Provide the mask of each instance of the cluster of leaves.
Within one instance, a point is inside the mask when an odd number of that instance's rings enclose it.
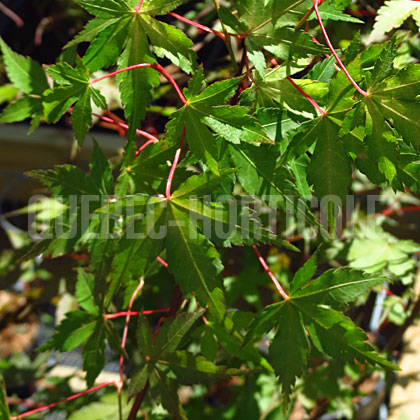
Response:
[[[136,370],[127,389],[129,398],[149,389],[155,403],[160,403],[174,418],[187,418],[177,393],[178,386],[212,382],[261,370],[279,377],[286,410],[297,378],[304,376],[310,357],[337,360],[347,365],[364,364],[395,368],[368,343],[366,335],[344,312],[347,305],[387,279],[376,273],[387,264],[396,276],[413,268],[407,256],[418,249],[414,243],[399,243],[389,252],[396,255],[397,263],[383,258],[364,263],[372,257],[357,253],[362,238],[355,242],[349,255],[350,267],[327,271],[315,278],[316,254],[297,272],[290,284],[288,299],[267,306],[259,313],[229,311],[223,280],[223,247],[270,244],[297,251],[279,232],[271,232],[265,216],[271,212],[282,214],[295,205],[294,200],[314,195],[320,200],[336,197],[343,203],[352,183],[352,170],[359,169],[373,184],[419,192],[419,123],[420,67],[415,63],[398,70],[394,65],[400,37],[364,49],[358,34],[342,55],[354,80],[367,91],[366,96],[357,94],[343,71],[335,72],[333,58],[326,58],[327,48],[312,39],[316,32],[299,29],[306,18],[311,23],[312,0],[239,0],[217,10],[230,50],[232,38],[242,40],[244,74],[208,84],[190,40],[181,30],[156,18],[181,5],[183,1],[143,0],[75,0],[94,17],[66,47],[71,53],[62,55],[56,64],[44,66],[16,53],[0,40],[6,70],[11,82],[21,93],[2,113],[0,122],[14,122],[32,118],[32,131],[42,122],[55,123],[70,111],[74,133],[81,147],[92,122],[92,103],[107,110],[106,99],[95,86],[94,72],[116,66],[116,75],[129,130],[126,148],[119,167],[113,167],[96,142],[88,173],[70,164],[43,171],[33,171],[29,174],[41,182],[65,209],[53,218],[44,239],[33,245],[25,258],[41,255],[59,257],[71,252],[88,252],[90,263],[78,268],[76,294],[80,309],[67,314],[51,338],[40,350],[69,351],[81,345],[87,383],[91,387],[104,366],[106,341],[119,354],[122,348],[116,329],[104,315],[118,307],[125,309],[140,278],[147,283],[163,269],[156,259],[164,259],[182,294],[192,304],[154,330],[143,315],[138,319]],[[191,76],[181,95],[182,105],[171,117],[161,140],[136,154],[135,132],[141,126],[160,80],[157,64],[160,57],[169,60]],[[319,11],[325,20],[357,22],[341,10],[350,2],[325,0]],[[202,355],[188,348],[190,336],[196,334],[215,351],[202,348]],[[233,207],[231,200],[239,190],[246,193],[249,200]],[[315,215],[298,205],[295,210],[304,212],[306,221],[316,227]],[[297,89],[309,94],[324,109],[321,114]],[[218,346],[224,350],[225,367],[214,362]],[[268,357],[255,346],[269,336]],[[180,165],[167,165],[181,154],[179,143],[185,137]],[[88,44],[82,57],[76,54],[78,44]],[[383,237],[378,237],[373,254],[383,245]],[[264,209],[257,214],[255,195]],[[205,330],[197,324],[205,313]],[[126,68],[144,63],[144,67]],[[90,215],[86,224],[86,208]],[[135,240],[128,233],[136,232]]]

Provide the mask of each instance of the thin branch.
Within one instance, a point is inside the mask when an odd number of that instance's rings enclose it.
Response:
[[[326,114],[326,113],[318,104],[314,99],[300,88],[293,80],[290,76],[287,76],[287,78],[292,85],[304,96],[319,113],[323,116],[327,115]]]
[[[355,88],[359,93],[366,97],[367,96],[367,92],[360,88],[358,84],[354,80],[341,60],[337,54],[330,40],[320,15],[318,7],[321,2],[318,0],[314,0],[314,4],[313,7],[314,9],[323,34],[327,44],[337,62],[345,74],[348,79]]]
[[[178,164],[181,152],[182,147],[186,132],[186,128],[184,126],[184,128],[178,148],[176,152],[168,178],[166,188],[166,199],[169,200],[171,196],[171,187],[175,171]]]
[[[45,406],[37,408],[33,410],[26,412],[15,417],[11,417],[11,420],[15,420],[23,418],[29,416],[33,414],[47,410],[65,402],[73,400],[85,395],[96,391],[102,388],[112,385],[118,389],[117,384],[113,381],[108,381],[101,384],[82,392],[78,393],[66,398],[54,403],[49,404]]]
[[[397,209],[386,209],[380,213],[378,214],[388,216],[401,212],[415,212],[420,211],[420,206],[406,206],[408,207],[404,207]]]
[[[172,84],[181,100],[185,104],[187,104],[187,101],[180,88],[176,82],[170,74],[159,64],[143,63],[138,64],[134,65],[121,69],[117,70],[108,74],[93,80],[89,82],[92,85],[106,79],[127,71],[129,71],[140,68],[152,68],[158,71]]]
[[[135,299],[136,298],[138,294],[144,286],[144,280],[145,279],[141,278],[139,284],[131,296],[128,308],[128,312],[126,318],[125,326],[124,328],[121,347],[123,350],[125,349],[128,332],[128,328],[130,320],[132,307]],[[122,353],[120,356],[119,368],[120,380],[120,384],[121,388],[124,381],[123,370],[124,360],[124,356]]]
[[[139,410],[145,396],[148,390],[149,386],[149,381],[148,379],[143,389],[137,395],[129,414],[128,420],[134,420],[136,419],[138,410]]]
[[[258,257],[261,264],[273,282],[277,289],[279,293],[283,298],[284,300],[288,300],[289,296],[287,295],[282,287],[274,275],[269,268],[266,262],[260,253],[256,245],[252,246]]]
[[[20,27],[24,26],[24,22],[15,12],[10,9],[5,5],[1,2],[0,3],[0,11],[2,12],[12,20],[13,20],[18,27]]]

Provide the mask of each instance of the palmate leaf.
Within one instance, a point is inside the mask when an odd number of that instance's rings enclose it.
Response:
[[[106,109],[106,100],[97,89],[91,86],[89,82],[89,73],[86,67],[80,58],[76,56],[76,66],[73,68],[66,63],[60,63],[46,67],[48,73],[60,86],[48,90],[44,93],[43,102],[44,112],[47,122],[52,123],[56,123],[62,116],[66,112],[76,103],[72,110],[71,118],[75,135],[80,145],[82,144],[85,136],[92,122],[92,111],[91,100],[102,109]]]
[[[208,383],[215,380],[227,379],[232,376],[244,375],[251,372],[247,370],[231,368],[216,365],[201,356],[194,355],[184,350],[179,350],[181,344],[185,342],[185,337],[199,317],[204,313],[205,309],[201,308],[191,313],[184,313],[173,319],[166,321],[160,329],[153,345],[153,334],[145,317],[140,317],[137,336],[139,347],[143,360],[138,367],[130,383],[128,392],[130,397],[141,391],[149,380],[152,394],[158,393],[164,407],[178,418],[184,418],[182,409],[176,391],[175,385],[188,385],[200,383]],[[170,370],[173,375],[168,375]],[[169,377],[173,378],[168,382]]]
[[[418,135],[420,124],[419,120],[416,116],[420,110],[420,103],[418,99],[420,92],[420,71],[419,66],[412,64],[399,71],[396,75],[392,75],[381,83],[376,83],[372,87],[368,87],[368,96],[364,101],[368,103],[372,100],[384,117],[390,120],[406,142],[413,145],[418,150],[420,150],[420,141]]]
[[[133,65],[146,62],[154,63],[155,59],[150,50],[149,40],[157,56],[167,58],[190,74],[196,65],[196,55],[194,51],[192,42],[177,28],[159,21],[150,16],[157,14],[164,14],[181,4],[181,0],[176,0],[168,2],[156,1],[144,2],[139,13],[135,12],[138,2],[121,0],[103,0],[99,2],[77,0],[79,4],[95,17],[85,28],[67,47],[83,41],[89,41],[90,45],[83,59],[88,69],[92,72],[118,63],[120,69]],[[129,127],[128,137],[130,141],[134,138],[136,130],[144,118],[146,108],[150,103],[152,96],[152,89],[159,84],[159,73],[151,68],[143,68],[119,74],[121,97]]]
[[[399,177],[400,144],[397,139],[400,135],[408,147],[413,146],[419,151],[420,145],[417,134],[420,127],[416,116],[420,109],[418,98],[420,93],[419,70],[417,65],[410,65],[396,73],[392,66],[396,51],[396,42],[394,38],[383,47],[381,57],[377,60],[373,71],[367,74],[366,82],[368,94],[365,98],[353,102],[351,109],[348,109],[340,131],[341,136],[347,134],[352,130],[358,130],[365,139],[364,151],[353,151],[361,157],[356,162],[359,168],[375,183],[392,183],[393,188],[403,189],[402,181],[408,180],[406,176]],[[336,101],[336,105],[345,109],[350,103],[348,98],[344,100]],[[372,166],[372,160],[377,164]]]
[[[240,0],[237,4],[237,19],[232,17],[233,11],[229,13],[225,10],[219,13],[222,20],[235,31],[239,34],[246,35],[245,43],[249,60],[253,62],[260,76],[263,80],[266,66],[264,56],[260,48],[264,49],[282,60],[287,60],[293,57],[305,57],[309,54],[319,54],[326,51],[324,47],[312,41],[311,37],[303,31],[287,27],[294,26],[297,22],[310,8],[308,1],[294,0],[283,1],[274,0],[264,1]]]
[[[214,174],[219,174],[218,155],[218,150],[216,146],[216,140],[210,128],[227,141],[234,143],[244,142],[257,143],[272,143],[255,117],[250,115],[247,108],[239,106],[223,106],[229,98],[233,96],[242,78],[235,78],[214,83],[200,93],[200,89],[203,82],[202,68],[201,67],[190,81],[189,86],[184,92],[188,103],[173,115],[173,119],[168,123],[166,138],[177,144],[185,127],[185,137],[193,154],[198,158],[204,161]]]
[[[360,233],[358,232],[356,237],[350,246],[347,258],[350,262],[350,266],[358,269],[362,269],[370,273],[378,273],[382,271],[386,268],[394,275],[400,277],[415,267],[415,260],[411,257],[414,253],[419,251],[420,246],[412,240],[401,240],[385,231],[379,226],[375,225],[374,228],[365,227]]]
[[[284,168],[277,166],[276,157],[275,146],[263,145],[257,148],[249,145],[240,145],[242,146],[231,145],[229,151],[237,171],[238,180],[248,194],[260,197],[260,199],[266,202],[271,206],[276,208],[279,207],[286,211],[293,209],[312,226],[317,226],[318,224],[308,207],[298,200],[299,194],[290,179],[290,173]]]
[[[212,203],[202,199],[220,185],[219,177],[207,173],[192,177],[172,193],[170,202],[160,197],[133,196],[139,198],[139,205],[129,210],[139,219],[134,224],[134,230],[129,221],[126,228],[127,235],[121,239],[118,252],[112,262],[111,283],[108,290],[107,303],[108,305],[116,291],[133,277],[140,277],[144,274],[149,262],[159,255],[166,248],[166,259],[172,272],[185,295],[194,293],[201,304],[209,307],[211,317],[221,322],[225,315],[225,307],[221,281],[219,275],[223,267],[218,253],[212,242],[219,242],[226,245],[234,244],[238,245],[273,242],[291,249],[296,249],[287,242],[278,238],[263,227],[258,219],[253,220],[251,216],[240,215],[250,209],[235,205],[231,210],[227,203]],[[107,207],[99,210],[103,212],[113,212],[112,208]],[[130,206],[129,200],[120,205]],[[137,236],[130,236],[133,231]]]
[[[386,279],[379,276],[371,275],[344,267],[337,270],[329,270],[314,280],[310,280],[316,269],[316,257],[312,257],[296,275],[292,283],[290,299],[266,307],[260,316],[256,318],[247,335],[246,342],[256,336],[260,336],[276,326],[277,332],[269,348],[270,360],[279,377],[284,392],[289,395],[297,377],[301,375],[305,369],[310,346],[307,337],[307,332],[312,343],[318,350],[330,357],[345,363],[352,363],[356,360],[362,363],[378,364],[388,368],[395,369],[394,365],[377,354],[367,341],[367,337],[363,331],[355,326],[353,322],[335,309],[341,309],[374,286],[383,283]]]
[[[257,78],[255,82],[255,87],[258,103],[264,107],[272,107],[281,106],[295,114],[310,117],[316,114],[316,110],[307,100],[285,77],[285,68],[281,65],[267,71],[265,75],[265,80]],[[326,83],[308,79],[293,80],[298,85],[321,106],[325,103],[328,92],[328,87]]]

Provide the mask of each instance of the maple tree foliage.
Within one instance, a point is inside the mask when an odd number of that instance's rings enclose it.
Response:
[[[259,371],[279,378],[284,412],[292,405],[296,382],[306,373],[311,359],[319,356],[351,366],[365,365],[395,369],[395,365],[368,343],[366,333],[345,313],[348,305],[388,279],[378,272],[388,262],[378,257],[370,268],[357,248],[364,238],[351,246],[348,266],[317,272],[317,252],[297,271],[290,283],[280,285],[255,246],[269,243],[291,252],[299,251],[280,230],[274,232],[264,216],[271,211],[283,214],[288,208],[301,213],[308,224],[324,233],[322,241],[328,242],[334,234],[334,196],[344,203],[357,168],[372,184],[419,192],[420,68],[417,63],[395,66],[397,50],[403,39],[398,32],[383,43],[364,47],[358,34],[346,48],[329,57],[328,41],[313,38],[324,29],[322,21],[360,23],[358,19],[344,12],[350,1],[332,0],[314,4],[312,0],[239,0],[216,9],[222,30],[206,29],[225,41],[229,51],[236,42],[243,60],[208,82],[205,68],[199,64],[193,41],[173,23],[165,23],[162,18],[183,4],[184,0],[74,0],[92,16],[84,28],[64,47],[68,52],[55,64],[42,66],[32,59],[18,54],[0,39],[7,76],[20,93],[0,114],[0,122],[7,123],[31,119],[31,132],[42,122],[55,123],[70,112],[74,134],[80,148],[93,123],[92,105],[105,110],[109,107],[98,82],[115,77],[128,128],[124,155],[117,165],[104,157],[98,134],[88,172],[70,164],[28,172],[69,210],[52,219],[44,237],[28,248],[25,259],[41,256],[59,257],[71,252],[88,252],[89,262],[78,267],[76,293],[79,309],[69,312],[40,350],[69,351],[81,345],[87,384],[91,388],[105,364],[106,342],[122,357],[128,357],[109,316],[119,307],[125,311],[137,296],[131,295],[141,279],[146,285],[161,273],[169,286],[178,286],[168,317],[155,327],[143,314],[137,317],[134,373],[126,371],[129,397],[141,402],[146,393],[176,419],[188,418],[177,391],[182,385],[209,384],[235,376],[249,377]],[[226,290],[225,248],[254,246],[262,264],[279,292],[275,302],[255,311],[234,310]],[[164,133],[139,147],[140,129],[156,94],[163,84],[177,91],[176,110],[169,115]],[[320,226],[315,214],[290,199],[310,196],[325,203],[330,230]],[[418,251],[414,243],[403,242],[389,253],[399,252],[396,263],[389,262],[393,274],[405,273],[410,267],[408,254]],[[185,73],[187,81],[181,89],[161,63],[170,62]],[[83,196],[106,197],[88,204],[93,217],[83,224]],[[373,34],[386,32],[397,25],[392,21],[387,29],[381,13]],[[241,193],[250,199],[233,207],[231,201],[220,196],[233,198]],[[201,351],[187,346],[192,336],[202,339]],[[259,215],[252,204],[257,196],[264,211]],[[7,407],[0,392],[0,412],[5,415]],[[97,77],[97,70],[107,70],[106,76]],[[393,7],[397,1],[389,1],[385,7]],[[259,344],[269,342],[265,352]]]

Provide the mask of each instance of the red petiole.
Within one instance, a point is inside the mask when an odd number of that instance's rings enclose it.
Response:
[[[345,74],[348,79],[355,88],[359,93],[366,97],[367,96],[367,92],[360,88],[358,84],[354,80],[341,60],[337,54],[330,40],[320,15],[318,7],[321,2],[318,0],[314,0],[314,5],[313,7],[315,11],[316,16],[327,44],[337,62]]]
[[[117,70],[99,78],[90,81],[91,86],[92,85],[108,78],[119,74],[124,72],[140,68],[152,68],[158,71],[172,84],[181,100],[183,104],[187,104],[187,101],[180,88],[176,82],[168,72],[159,64],[143,63],[138,64],[134,65],[121,69]]]
[[[121,317],[131,315],[129,316],[144,315],[151,315],[161,313],[165,313],[170,311],[170,308],[165,308],[161,309],[152,310],[138,311],[126,311],[115,313],[108,314],[104,315],[105,319],[115,319]]]
[[[258,257],[261,264],[273,282],[277,289],[279,293],[283,298],[283,299],[288,301],[289,297],[284,290],[274,275],[269,268],[266,262],[260,253],[256,245],[252,246]]]
[[[139,12],[142,6],[143,0],[140,0],[137,5],[136,8],[136,13],[140,13]]]
[[[119,389],[118,385],[113,381],[108,381],[82,392],[73,395],[57,402],[44,406],[40,407],[11,418],[10,420],[15,420],[23,418],[29,416],[33,414],[47,410],[65,402],[70,401],[76,399],[80,397],[96,391],[102,388],[112,385]]]
[[[170,201],[171,193],[171,187],[175,171],[178,164],[181,152],[182,147],[186,132],[186,128],[184,126],[184,128],[178,148],[176,152],[168,178],[166,188],[166,199]]]
[[[125,349],[128,332],[128,328],[131,316],[132,308],[135,299],[144,286],[144,280],[145,279],[141,278],[139,284],[131,296],[126,317],[126,320],[123,333],[121,347],[123,351]],[[119,369],[120,378],[120,382],[118,390],[120,391],[124,382],[123,368],[124,362],[124,356],[122,351],[120,356]]]
[[[326,113],[318,104],[314,99],[300,88],[293,80],[290,76],[287,76],[287,78],[292,85],[302,94],[321,115],[325,117]]]
[[[18,27],[22,27],[24,25],[24,21],[13,11],[1,2],[0,3],[0,11],[2,12],[12,20],[13,20]]]
[[[128,130],[129,126],[127,124],[120,122],[108,117],[94,113],[91,114],[95,116],[106,122],[110,123]],[[155,143],[159,142],[159,139],[149,133],[139,129],[136,130],[136,133],[146,138],[151,142]]]
[[[218,31],[206,26],[186,18],[173,12],[169,12],[168,14],[177,19],[181,21],[197,28],[201,30],[206,32],[211,33],[220,38],[224,41],[226,41],[226,37],[224,33]],[[246,37],[246,35],[230,33],[225,34],[229,37],[236,37],[234,38],[242,39]]]

